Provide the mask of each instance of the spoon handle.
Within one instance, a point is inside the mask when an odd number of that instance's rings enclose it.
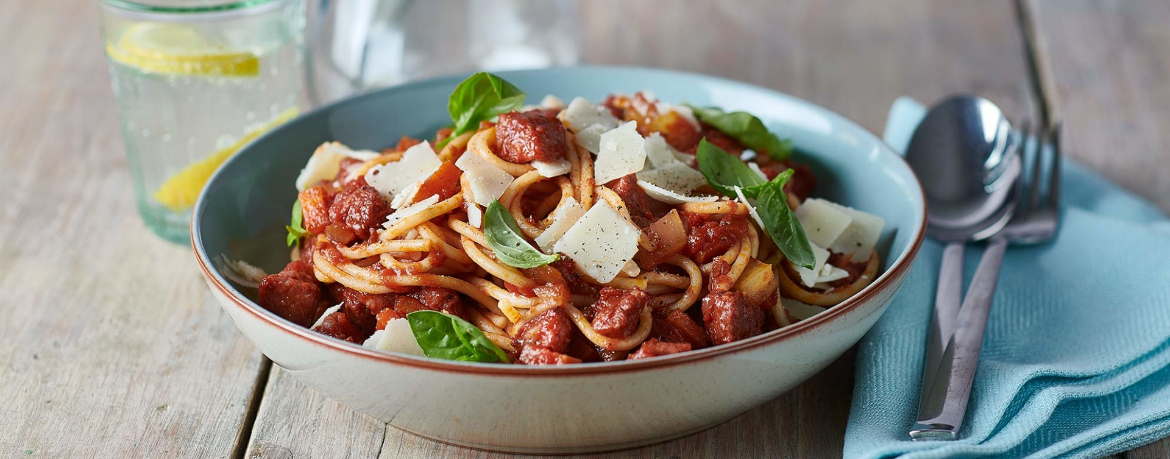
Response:
[[[933,437],[930,433],[931,427],[923,423],[941,413],[946,386],[938,383],[938,370],[947,344],[951,337],[962,299],[963,257],[965,242],[950,242],[943,251],[931,326],[921,382],[918,415],[919,423],[908,433],[912,438]]]
[[[992,240],[983,255],[958,315],[956,327],[939,369],[939,377],[946,380],[945,396],[941,413],[930,419],[920,420],[920,424],[931,426],[929,438],[955,438],[961,428],[969,400],[974,377],[1001,265],[1008,242],[1006,238],[1000,237]]]

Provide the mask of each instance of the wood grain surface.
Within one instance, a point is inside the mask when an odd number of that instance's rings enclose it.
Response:
[[[0,182],[5,190],[0,201],[0,396],[0,457],[226,457],[237,448],[264,357],[239,334],[209,295],[188,248],[162,241],[146,230],[137,215],[98,32],[97,9],[93,2],[51,0],[34,2],[0,2],[0,67],[0,163]]]
[[[1159,0],[1041,0],[1030,3],[1038,35],[1042,40],[1042,58],[1052,86],[1050,100],[1056,116],[1064,122],[1065,141],[1067,153],[1113,180],[1153,201],[1164,209],[1170,210],[1170,57],[1170,30],[1166,23],[1170,15],[1170,2]]]
[[[153,238],[137,216],[100,40],[97,3],[89,0],[0,1],[0,135],[0,279],[0,400],[0,457],[258,457],[503,458],[511,456],[441,445],[397,431],[315,393],[273,367],[240,335],[206,290],[188,250]],[[956,91],[991,97],[1015,121],[1038,119],[1044,108],[1064,121],[1069,154],[1170,210],[1170,182],[1160,176],[1170,169],[1170,89],[1166,84],[1170,69],[1170,5],[1164,0],[1022,0],[1035,34],[1041,74],[1051,75],[1051,90],[1037,94],[1017,5],[1014,1],[848,0],[707,0],[691,2],[602,0],[581,8],[583,62],[664,67],[714,74],[782,90],[837,111],[880,133],[890,102],[904,94],[929,103]],[[709,431],[650,447],[590,457],[624,458],[761,457],[814,458],[840,456],[853,385],[852,351],[798,389]],[[1170,441],[1164,440],[1117,457],[1149,459],[1170,457]]]

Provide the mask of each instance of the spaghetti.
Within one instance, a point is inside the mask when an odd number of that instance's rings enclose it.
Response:
[[[697,174],[694,154],[702,138],[735,156],[749,149],[733,132],[725,132],[685,108],[660,104],[640,94],[608,97],[600,106],[582,100],[505,113],[457,135],[442,129],[432,143],[406,138],[373,158],[337,157],[335,176],[301,190],[298,203],[304,235],[295,246],[292,264],[259,284],[259,302],[271,312],[330,336],[377,348],[390,323],[419,310],[438,311],[467,321],[513,361],[528,364],[558,364],[642,358],[718,345],[760,334],[797,321],[777,304],[781,297],[827,309],[855,294],[875,279],[881,262],[872,245],[846,254],[835,244],[813,267],[793,265],[754,217],[753,202],[733,197],[690,199],[719,194],[708,184],[678,188],[668,179],[650,188],[637,170],[604,184],[594,180],[617,163],[625,167],[678,171],[674,183]],[[808,168],[757,150],[751,166],[768,181],[791,168],[784,198],[809,232],[809,224],[798,210],[816,183]],[[489,203],[502,205],[529,246],[518,249],[541,261],[524,264],[493,242]],[[630,121],[643,140],[647,158],[624,162],[614,153],[625,148],[610,132]],[[586,235],[610,230],[604,225],[580,229],[597,220],[616,228],[633,228],[631,237],[616,233],[583,243],[583,250],[555,253]],[[621,245],[625,237],[632,248],[621,258],[601,253]],[[847,222],[839,234],[872,233],[871,225],[852,229]],[[664,188],[673,194],[664,199],[647,191]],[[315,154],[307,169],[329,160]]]

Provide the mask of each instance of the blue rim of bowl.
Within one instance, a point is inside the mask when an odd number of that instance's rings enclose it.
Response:
[[[192,247],[205,279],[238,307],[268,324],[315,344],[364,358],[428,370],[496,376],[576,376],[647,370],[689,363],[747,350],[800,335],[845,315],[883,291],[894,286],[896,280],[907,274],[925,238],[926,222],[926,202],[920,182],[904,158],[873,133],[849,119],[826,108],[778,91],[733,80],[696,73],[653,68],[618,66],[580,66],[555,68],[551,70],[589,70],[634,72],[681,76],[763,92],[804,103],[822,110],[836,121],[870,136],[884,154],[895,158],[913,180],[914,189],[918,190],[922,208],[910,244],[886,271],[881,273],[872,283],[841,303],[809,318],[788,326],[743,340],[693,351],[646,359],[572,365],[538,366],[450,361],[375,350],[320,334],[276,316],[241,294],[210,265],[210,258],[202,246],[199,227],[208,191],[225,170],[251,148],[284,129],[294,129],[296,123],[313,114],[360,102],[367,97],[388,92],[407,92],[431,85],[453,86],[466,77],[466,73],[421,80],[350,97],[325,105],[300,116],[261,136],[226,161],[210,178],[195,205],[190,226]],[[550,69],[497,72],[501,75],[544,72]]]

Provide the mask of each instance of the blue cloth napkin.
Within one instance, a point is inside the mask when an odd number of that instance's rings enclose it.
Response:
[[[928,238],[900,294],[859,346],[855,390],[844,450],[845,458],[1037,457],[1096,457],[1130,449],[1170,434],[1170,220],[1156,208],[1071,161],[1063,161],[1063,225],[1057,238],[1048,245],[1009,248],[1002,268],[961,440],[913,442],[906,435],[916,418],[921,374],[942,246]],[[885,138],[896,149],[903,149],[924,111],[915,101],[900,99],[891,111]],[[965,255],[966,279],[971,278],[983,247],[969,247]],[[1078,146],[1065,144],[1066,152]]]

